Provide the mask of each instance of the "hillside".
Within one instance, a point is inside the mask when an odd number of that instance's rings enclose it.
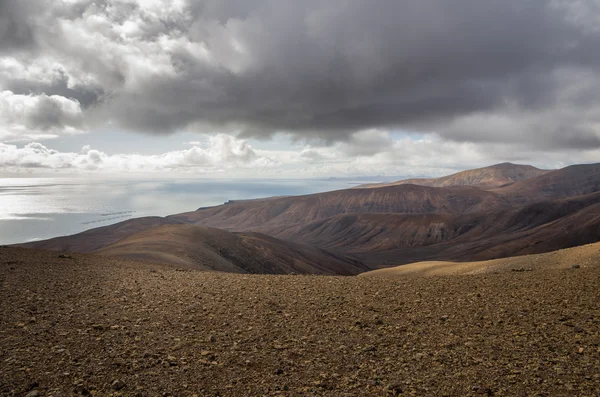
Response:
[[[358,253],[363,252],[365,259],[370,253],[401,248],[412,249],[417,253],[419,248],[449,242],[448,248],[458,253],[467,251],[469,255],[495,255],[505,240],[511,241],[513,251],[506,255],[515,255],[517,251],[527,247],[541,250],[535,252],[542,252],[571,246],[600,240],[600,193],[564,199],[540,202],[523,206],[481,213],[453,215],[443,214],[346,214],[315,221],[303,225],[270,229],[269,233],[282,238],[330,249]],[[476,242],[480,245],[476,250],[473,246]],[[398,255],[391,253],[390,257]]]
[[[362,185],[361,187],[368,188],[376,188],[388,186],[393,186],[409,184],[434,187],[465,186],[474,186],[485,190],[495,188],[515,182],[526,180],[546,174],[549,171],[539,169],[529,165],[523,165],[508,163],[503,163],[495,165],[476,169],[462,171],[454,174],[438,178],[419,178],[403,180],[391,183]]]
[[[263,276],[187,271],[133,261],[79,254],[61,259],[57,253],[0,247],[0,395],[31,396],[95,395],[100,396],[254,396],[259,395],[312,396],[464,396],[499,395],[594,396],[600,381],[598,306],[600,299],[600,263],[591,263],[574,270],[542,270],[468,276],[422,278]]]
[[[479,261],[511,256],[541,253],[600,241],[600,164],[588,164],[564,168],[490,190],[469,186],[430,187],[409,184],[366,189],[355,188],[316,194],[238,201],[162,218],[140,218],[70,236],[22,245],[26,247],[78,252],[97,252],[111,245],[103,253],[138,258],[216,270],[241,271],[251,262],[251,272],[266,271],[255,261],[262,261],[275,270],[277,259],[288,264],[274,272],[296,271],[289,263],[297,263],[299,249],[311,258],[303,261],[304,271],[311,273],[322,271],[328,274],[356,274],[357,268],[352,264],[343,271],[339,261],[330,268],[317,270],[321,249],[337,253],[345,264],[348,254],[371,269],[421,261]],[[180,227],[184,234],[174,238],[157,237],[152,231],[155,227],[190,224],[244,233],[231,236],[214,230],[214,236],[222,236],[224,241],[243,248],[233,262],[202,242],[210,240],[210,232],[200,236],[197,229]],[[257,233],[258,248],[248,250],[249,232]],[[513,165],[501,164],[487,169],[514,169]],[[480,169],[475,171],[464,175],[482,175]],[[213,247],[224,248],[225,243],[213,243]],[[268,240],[265,234],[279,240]]]
[[[515,256],[548,252],[600,241],[600,201],[596,203],[560,216],[556,219],[537,225],[533,223],[529,225],[525,219],[518,216],[534,215],[530,212],[511,211],[512,215],[500,212],[487,219],[482,215],[484,222],[468,226],[474,226],[470,231],[452,240],[426,246],[392,249],[384,251],[356,252],[355,255],[369,267],[384,267],[422,261],[478,261]],[[549,214],[542,212],[535,217],[539,221],[547,219]]]
[[[358,262],[347,257],[330,253],[320,249],[284,241],[257,233],[244,233],[236,234],[217,229],[193,225],[170,225],[151,228],[123,239],[113,244],[95,251],[96,254],[131,259],[135,259],[193,269],[239,273],[270,274],[291,274],[352,275],[368,270]]]
[[[487,274],[491,273],[512,271],[521,272],[538,271],[552,269],[572,269],[577,266],[581,267],[596,266],[600,265],[600,243],[586,245],[540,254],[517,256],[485,261],[471,262],[459,262],[437,261],[412,263],[395,267],[380,269],[360,274],[361,278],[375,276],[379,277],[434,276],[461,275]]]
[[[288,227],[306,226],[311,222],[347,214],[379,214],[383,213],[406,214],[438,214],[457,215],[496,212],[544,201],[578,196],[600,191],[600,164],[591,164],[570,167],[550,172],[545,171],[539,176],[488,191],[479,188],[466,186],[435,187],[419,186],[410,184],[366,189],[348,189],[311,195],[276,198],[238,202],[171,216],[169,219],[190,223],[196,223],[219,228],[241,231],[248,230],[256,230],[270,234]]]
[[[263,231],[273,227],[301,224],[342,214],[363,213],[445,214],[457,214],[487,211],[508,206],[506,200],[494,194],[472,187],[451,187],[443,189],[412,185],[386,187],[375,189],[348,189],[309,195],[236,202],[210,208],[174,215],[167,218],[188,223],[196,223],[219,228],[241,231],[246,230],[256,230]]]
[[[54,238],[46,240],[30,242],[18,245],[23,247],[40,249],[58,251],[89,253],[104,247],[142,231],[158,226],[178,224],[182,224],[183,222],[173,218],[153,217],[144,217],[131,219],[111,225],[92,229],[74,235]]]
[[[600,191],[600,163],[595,164],[575,165],[549,172],[541,176],[525,181],[517,182],[511,185],[500,187],[491,191],[516,204],[583,195],[595,192]]]

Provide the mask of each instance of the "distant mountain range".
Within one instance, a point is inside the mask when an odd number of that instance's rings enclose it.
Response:
[[[367,270],[422,261],[478,261],[527,254],[541,253],[600,241],[600,164],[576,165],[557,170],[541,170],[532,166],[503,163],[493,166],[465,171],[440,178],[404,180],[385,184],[372,184],[341,190],[310,195],[238,201],[163,218],[155,217],[132,219],[118,224],[90,230],[76,235],[25,244],[26,247],[99,254],[151,261],[206,270],[258,273],[358,274]]]
[[[509,163],[503,163],[492,166],[459,172],[454,174],[438,178],[418,178],[408,179],[390,183],[361,185],[361,187],[376,188],[376,187],[400,185],[411,184],[423,186],[439,187],[460,186],[473,186],[485,189],[489,189],[529,179],[546,174],[549,170],[542,170],[529,165],[520,165]]]

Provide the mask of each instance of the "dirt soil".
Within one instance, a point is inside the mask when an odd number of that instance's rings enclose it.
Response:
[[[522,272],[527,271],[535,271],[553,269],[567,269],[578,266],[583,267],[600,266],[600,243],[594,243],[547,253],[530,255],[517,256],[486,261],[468,262],[458,262],[436,261],[411,263],[406,265],[382,269],[361,273],[361,277],[371,276],[384,277],[429,276],[467,275],[512,271]]]
[[[600,396],[600,266],[465,276],[388,278],[370,277],[258,276],[196,272],[114,259],[0,247],[0,396],[69,396],[74,394],[104,396],[243,396],[266,395],[292,396],[311,395],[336,396]]]

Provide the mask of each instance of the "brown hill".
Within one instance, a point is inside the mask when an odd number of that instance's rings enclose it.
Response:
[[[266,231],[281,238],[329,249],[351,252],[366,252],[383,251],[398,248],[419,247],[438,243],[456,238],[464,232],[460,222],[466,217],[444,214],[406,214],[384,213],[362,213],[357,214],[344,214],[290,227],[272,228]]]
[[[485,260],[508,256],[538,253],[600,241],[600,163],[569,167],[489,191],[469,186],[432,187],[407,184],[368,189],[349,189],[303,196],[239,201],[163,218],[141,218],[67,237],[26,244],[27,247],[83,252],[93,252],[135,234],[161,225],[189,223],[239,232],[261,232],[274,237],[342,253],[355,255],[368,266],[376,267],[428,260]],[[136,244],[165,261],[183,261],[169,254],[169,250],[194,250],[171,242],[154,251],[149,244],[143,245],[138,235]],[[154,244],[158,243],[150,232],[142,235]],[[220,258],[215,266],[231,266]],[[288,257],[287,247],[276,245]],[[230,243],[240,244],[240,235]],[[588,192],[599,192],[581,196],[571,197]],[[194,242],[186,237],[180,241]],[[188,252],[193,256],[200,253]]]
[[[517,182],[513,184],[492,190],[495,193],[516,204],[533,202],[559,198],[578,196],[600,191],[600,163],[594,164],[574,165],[562,169],[551,171],[543,175],[524,181]]]
[[[528,255],[476,262],[451,262],[437,261],[412,263],[395,267],[376,270],[359,274],[364,277],[375,276],[382,277],[417,276],[469,275],[513,271],[521,272],[528,271],[536,271],[548,269],[574,269],[578,267],[596,266],[600,265],[600,242],[573,248],[564,249],[548,253]]]
[[[547,252],[600,241],[600,203],[590,206],[554,221],[543,224],[536,227],[525,227],[521,229],[497,231],[492,223],[487,223],[471,231],[452,240],[432,245],[370,252],[354,253],[357,257],[370,267],[383,267],[421,261],[477,261],[514,256]],[[482,234],[478,236],[478,230],[483,230]],[[498,225],[501,229],[504,225]]]
[[[224,205],[176,215],[168,218],[188,223],[196,223],[235,231],[254,230],[277,236],[298,238],[303,241],[311,241],[310,236],[316,236],[315,230],[325,226],[339,232],[341,225],[353,224],[365,231],[365,239],[379,228],[390,230],[398,229],[398,223],[411,222],[418,225],[414,218],[393,216],[389,218],[391,223],[388,227],[383,226],[386,217],[361,215],[360,221],[354,222],[355,214],[430,214],[458,216],[468,214],[489,214],[513,209],[523,205],[555,199],[577,196],[600,191],[600,163],[570,167],[550,172],[532,169],[527,166],[514,166],[521,170],[531,169],[528,176],[538,173],[542,175],[488,191],[468,186],[433,187],[404,184],[367,189],[349,189],[311,195],[236,202]],[[487,168],[500,172],[506,168],[513,169],[513,164],[503,164]],[[372,220],[374,226],[369,230],[367,218]],[[459,224],[453,224],[454,228],[465,229]],[[301,236],[300,231],[307,232],[308,236]],[[481,171],[475,170],[477,175],[481,175]],[[335,238],[340,239],[339,233]]]
[[[249,230],[267,231],[277,227],[304,224],[314,220],[323,219],[342,214],[363,213],[443,214],[458,214],[493,210],[509,206],[508,202],[495,194],[471,187],[460,187],[436,188],[412,185],[403,185],[369,189],[348,189],[310,195],[235,202],[219,206],[171,216],[168,218],[183,222],[199,224],[236,231]]]
[[[269,229],[268,233],[283,238],[329,249],[355,253],[362,252],[366,258],[369,253],[404,248],[416,248],[449,242],[460,251],[467,243],[494,241],[486,244],[481,243],[479,250],[492,255],[498,248],[489,249],[503,236],[507,238],[521,232],[528,232],[521,235],[520,247],[526,247],[541,239],[541,235],[550,240],[546,243],[536,243],[538,249],[553,250],[551,244],[558,244],[554,249],[577,245],[577,240],[581,238],[581,244],[600,240],[600,231],[595,231],[594,225],[600,225],[600,220],[596,215],[600,201],[600,192],[573,198],[541,202],[518,207],[471,214],[396,214],[392,213],[380,214],[345,214],[315,221],[302,225]]]
[[[93,252],[103,255],[178,266],[195,269],[239,273],[270,274],[294,274],[350,275],[357,274],[368,269],[357,261],[316,248],[284,241],[257,233],[233,233],[217,229],[193,225],[166,225],[147,229]]]
[[[438,178],[421,178],[409,179],[391,183],[383,184],[371,184],[363,185],[360,187],[373,188],[410,184],[434,187],[465,186],[474,186],[483,189],[491,189],[515,182],[526,180],[546,174],[549,171],[539,169],[530,165],[523,165],[508,163],[502,163],[496,165],[475,169],[463,171],[450,175]]]
[[[91,229],[84,232],[73,235],[54,238],[46,240],[32,242],[18,245],[23,247],[57,251],[65,251],[72,252],[89,253],[99,249],[132,235],[150,228],[158,226],[178,224],[184,223],[174,218],[152,217],[143,217],[131,219],[112,225]]]

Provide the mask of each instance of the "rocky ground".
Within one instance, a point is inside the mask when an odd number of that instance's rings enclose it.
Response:
[[[0,396],[66,396],[75,394],[105,396],[243,396],[266,395],[388,396],[399,395],[438,396],[600,396],[600,267],[591,265],[573,269],[541,270],[470,276],[419,278],[284,276],[253,276],[197,272],[97,257],[0,248]]]

